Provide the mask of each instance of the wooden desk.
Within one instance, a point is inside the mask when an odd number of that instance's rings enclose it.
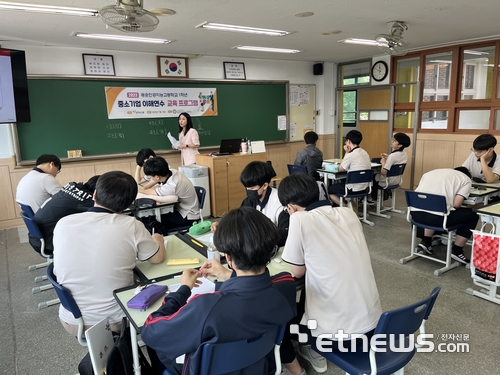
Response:
[[[214,157],[200,154],[196,156],[196,164],[208,167],[209,171],[210,195],[211,212],[214,217],[218,217],[222,216],[230,210],[239,207],[246,196],[245,189],[239,180],[241,172],[247,164],[253,161],[267,161],[267,153],[257,153],[255,154],[236,154],[229,156]]]

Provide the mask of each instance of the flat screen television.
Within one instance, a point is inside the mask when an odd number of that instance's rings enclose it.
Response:
[[[6,49],[0,48],[0,123],[31,122],[28,91],[26,66],[25,51]]]

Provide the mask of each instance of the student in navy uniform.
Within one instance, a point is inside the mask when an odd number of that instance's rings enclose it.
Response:
[[[99,175],[91,177],[86,183],[68,182],[59,192],[47,200],[35,214],[34,219],[43,235],[45,242],[45,252],[49,254],[53,253],[53,245],[52,241],[54,228],[59,220],[64,217],[73,214],[86,211],[94,205],[93,195]],[[36,251],[40,252],[40,248],[41,244],[38,238],[30,236],[29,241],[32,246]]]
[[[495,153],[494,148],[496,146],[497,142],[496,138],[490,134],[481,134],[473,142],[473,147],[469,156],[465,161],[462,166],[467,168],[471,175],[472,179],[478,182],[482,182],[493,183],[500,179],[500,157]]]
[[[159,375],[165,367],[178,374],[193,375],[199,374],[201,357],[200,345],[204,343],[222,343],[256,338],[268,331],[286,323],[296,315],[296,294],[295,281],[289,273],[282,273],[271,277],[266,266],[270,261],[280,234],[271,221],[258,211],[248,207],[241,207],[231,211],[221,220],[218,228],[214,235],[214,242],[218,250],[226,254],[226,259],[232,271],[225,268],[216,260],[209,260],[198,270],[192,269],[184,271],[180,280],[181,287],[176,291],[167,295],[161,307],[149,316],[141,332],[142,340],[159,355],[152,363],[160,359],[162,363],[156,363]],[[232,374],[265,375],[275,373],[274,355],[272,350],[266,357],[250,366]],[[199,276],[215,276],[224,283],[216,283],[216,293],[201,294],[187,302]],[[183,368],[175,363],[175,357],[186,354]]]
[[[316,143],[318,139],[318,134],[312,131],[304,133],[304,140],[307,146],[302,150],[298,152],[295,160],[294,164],[306,167],[308,174],[312,176],[316,181],[320,179],[317,169],[319,169],[322,167],[323,159],[323,152],[316,147]]]

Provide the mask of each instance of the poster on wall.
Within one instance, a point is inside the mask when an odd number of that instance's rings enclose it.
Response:
[[[309,105],[310,97],[310,89],[308,85],[290,85],[289,92],[289,93],[290,106],[307,106]]]
[[[192,117],[207,116],[218,116],[216,88],[165,88],[153,87],[149,88],[127,87],[105,87],[105,93],[108,115],[108,119],[151,118],[178,117],[180,113],[184,112],[189,113]]]

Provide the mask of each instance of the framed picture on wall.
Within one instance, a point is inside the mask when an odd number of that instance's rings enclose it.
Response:
[[[102,55],[86,54],[82,54],[83,58],[84,67],[85,75],[94,75],[111,76],[115,76],[115,70],[114,63],[112,55]]]
[[[223,62],[224,68],[224,78],[227,79],[231,79],[244,80],[246,79],[245,68],[244,63],[240,62]]]
[[[157,56],[158,77],[167,78],[189,78],[188,69],[188,58],[183,57],[167,56]]]

